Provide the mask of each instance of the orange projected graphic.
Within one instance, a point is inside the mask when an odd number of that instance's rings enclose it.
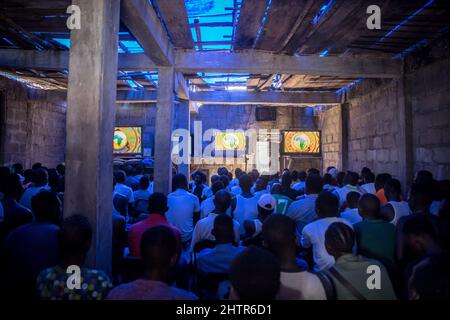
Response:
[[[284,131],[283,134],[283,153],[294,153],[315,154],[319,154],[321,150],[320,149],[320,131]]]
[[[113,144],[113,149],[115,154],[138,154],[142,152],[142,144],[141,131],[141,127],[115,127],[114,133]]]
[[[246,146],[246,138],[245,133],[241,132],[216,132],[215,137],[215,150],[244,150]]]

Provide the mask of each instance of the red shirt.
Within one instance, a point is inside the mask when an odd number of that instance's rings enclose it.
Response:
[[[168,227],[172,229],[177,239],[178,244],[181,245],[181,238],[180,231],[175,227],[169,224],[165,217],[159,214],[150,214],[149,217],[131,226],[128,232],[128,243],[130,251],[130,255],[136,257],[140,257],[140,246],[141,238],[144,232],[153,227],[162,225]]]

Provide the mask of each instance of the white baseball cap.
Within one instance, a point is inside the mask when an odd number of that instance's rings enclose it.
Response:
[[[276,203],[276,201],[274,197],[270,194],[264,194],[259,198],[258,202],[258,206],[259,206],[264,209],[268,210],[272,210],[275,209]]]

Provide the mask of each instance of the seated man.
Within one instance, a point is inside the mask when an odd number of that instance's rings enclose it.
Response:
[[[346,201],[346,197],[348,193],[353,191],[362,194],[363,192],[361,188],[360,188],[358,184],[359,180],[359,174],[355,172],[349,171],[345,174],[345,175],[342,188],[338,188],[333,191],[333,194],[338,197],[339,201],[339,206],[341,207],[344,203]]]
[[[215,237],[212,233],[213,228],[215,219],[220,215],[227,215],[227,213],[231,204],[231,193],[223,189],[216,192],[213,200],[215,207],[214,211],[210,213],[207,217],[200,220],[198,222],[195,226],[192,236],[192,239],[190,249],[194,253],[195,245],[202,240],[215,240]],[[234,242],[239,243],[239,233],[240,227],[238,222],[232,220],[233,224],[234,231]]]
[[[316,211],[318,215],[318,219],[310,223],[303,228],[301,239],[301,244],[304,248],[308,248],[312,247],[314,262],[315,263],[314,268],[315,271],[321,271],[330,267],[334,264],[334,260],[333,256],[329,255],[325,248],[325,233],[329,225],[335,222],[342,222],[351,226],[351,224],[342,218],[337,217],[339,205],[339,200],[331,193],[326,191],[322,191],[317,198],[316,203]]]
[[[376,194],[375,181],[375,176],[373,172],[369,171],[367,172],[366,172],[362,178],[363,178],[363,184],[361,185],[361,189],[366,193]]]
[[[213,196],[206,199],[201,203],[200,208],[201,208],[200,215],[200,219],[207,217],[210,213],[214,211],[215,206],[214,205],[214,198]],[[221,180],[214,182],[211,186],[211,190],[214,196],[219,190],[225,189],[225,187]],[[228,212],[230,216],[231,214],[231,208],[229,208],[227,214]]]
[[[148,213],[148,201],[151,194],[152,193],[148,190],[150,184],[149,177],[144,175],[139,180],[139,186],[138,190],[134,191],[133,194],[135,202],[135,210],[139,213]]]
[[[408,202],[402,200],[401,185],[399,180],[395,179],[389,179],[384,186],[384,192],[388,202],[386,205],[381,208],[380,214],[383,219],[391,223],[395,226],[401,217],[407,216],[411,214],[411,211]]]
[[[249,247],[236,256],[230,267],[230,279],[231,285],[230,300],[274,300],[280,289],[280,266],[278,261],[271,253],[264,249],[256,247]]]
[[[144,261],[144,277],[129,283],[120,285],[113,289],[108,295],[107,299],[112,300],[194,300],[198,298],[193,294],[184,290],[169,286],[168,282],[172,271],[178,261],[177,244],[176,238],[172,230],[166,226],[161,225],[149,229],[142,235],[140,249],[141,254]]]
[[[35,218],[33,222],[28,224],[23,225],[12,231],[6,239],[5,245],[6,279],[10,288],[8,293],[10,297],[14,297],[15,290],[19,290],[18,294],[25,299],[35,296],[35,285],[37,276],[43,269],[57,265],[60,253],[58,237],[61,212],[60,203],[57,196],[46,190],[43,190],[32,198],[31,204],[33,213]]]
[[[31,204],[32,198],[42,190],[49,190],[48,184],[48,174],[46,170],[42,168],[33,170],[33,184],[26,189],[22,195],[20,199],[20,204],[26,208],[31,210]]]
[[[335,265],[326,271],[332,279],[335,287],[337,300],[396,300],[396,298],[388,273],[382,264],[375,260],[371,260],[360,255],[357,256],[353,255],[352,250],[355,240],[354,232],[347,224],[337,222],[331,224],[328,228],[325,234],[325,244],[327,252],[334,257],[336,261]]]
[[[346,209],[341,212],[341,218],[345,219],[346,220],[352,224],[358,223],[358,222],[362,221],[362,217],[359,215],[358,210],[358,203],[360,196],[361,195],[357,192],[352,192],[354,191],[347,193],[346,201],[346,205],[347,205]]]
[[[112,287],[110,279],[103,271],[88,268],[84,266],[86,255],[91,245],[92,235],[92,228],[87,218],[80,215],[73,215],[64,220],[60,231],[59,240],[61,252],[61,259],[58,265],[44,270],[39,275],[37,279],[37,286],[38,298],[44,300],[101,300],[105,298],[108,292]],[[68,272],[68,267],[72,265],[79,266],[81,270],[79,287],[71,289],[67,287],[67,280],[72,273]],[[76,285],[76,281],[72,284]]]
[[[177,228],[170,225],[166,219],[165,214],[168,210],[167,201],[167,197],[163,194],[158,192],[154,192],[149,198],[149,205],[148,209],[150,214],[147,218],[131,226],[128,232],[128,242],[131,256],[137,257],[141,257],[140,247],[141,239],[143,234],[149,229],[153,227],[163,225],[169,227],[174,233],[180,246],[181,244],[181,237],[180,232]]]
[[[231,217],[221,214],[214,219],[214,226],[211,232],[216,240],[216,246],[212,249],[204,249],[198,254],[197,261],[198,271],[205,273],[228,273],[230,265],[235,256],[245,248],[240,246],[234,246],[233,243],[235,239],[234,235],[235,231],[233,229],[233,221]]]
[[[353,225],[355,231],[358,247],[358,253],[368,258],[375,259],[381,262],[388,270],[392,280],[396,279],[395,241],[396,231],[394,226],[388,222],[379,218],[380,203],[379,199],[373,194],[367,193],[360,197],[358,207],[359,213],[363,219],[362,221]]]
[[[281,288],[277,298],[283,300],[326,300],[326,296],[324,288],[319,278],[298,265],[296,259],[296,250],[297,242],[295,221],[283,215],[275,214],[266,219],[263,225],[263,232],[264,244],[268,250],[274,254],[279,259],[281,270]]]
[[[114,172],[114,193],[118,193],[124,195],[128,200],[128,212],[130,212],[133,206],[134,202],[134,198],[133,189],[126,185],[126,173],[122,170],[118,170]]]
[[[309,175],[306,179],[304,189],[305,195],[301,197],[297,200],[292,203],[287,211],[287,216],[294,220],[296,224],[297,235],[300,239],[302,232],[303,228],[309,223],[313,221],[317,218],[315,207],[316,200],[319,194],[322,190],[323,183],[322,178],[318,175],[312,174],[314,175]]]
[[[270,190],[271,195],[275,198],[276,203],[276,207],[274,213],[279,214],[286,214],[288,211],[289,207],[292,202],[292,199],[282,194],[282,187],[280,183],[276,182],[271,185]]]
[[[273,214],[276,206],[276,202],[274,197],[269,194],[264,194],[259,198],[258,203],[258,219],[248,220],[244,221],[244,227],[245,231],[244,240],[242,241],[242,245],[247,246],[251,245],[262,246],[263,241],[262,232],[262,227],[264,222],[269,216]]]

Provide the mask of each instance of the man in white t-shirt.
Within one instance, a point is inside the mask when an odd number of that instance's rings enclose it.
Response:
[[[401,217],[407,216],[411,214],[411,210],[409,206],[408,202],[402,200],[401,193],[401,185],[399,180],[395,179],[390,179],[385,183],[384,188],[384,192],[388,203],[380,209],[380,216],[385,220],[391,223],[395,226]]]
[[[280,263],[281,271],[281,287],[276,299],[285,300],[326,300],[326,294],[323,286],[318,276],[305,270],[305,269],[298,265],[296,254],[296,245],[297,241],[295,224],[293,220],[284,215],[279,214],[275,214],[268,217],[263,224],[263,234],[264,244],[267,249],[277,257]]]
[[[192,235],[191,246],[191,252],[193,252],[196,244],[202,240],[215,240],[215,238],[211,231],[213,230],[215,218],[219,215],[224,214],[226,215],[229,208],[231,204],[231,197],[230,193],[222,188],[222,190],[217,191],[214,196],[214,203],[215,207],[213,211],[206,217],[198,221],[194,228]],[[235,242],[239,244],[239,224],[233,219],[234,238]]]
[[[346,208],[345,210],[341,212],[340,216],[352,224],[355,224],[362,221],[363,220],[361,216],[359,214],[358,207],[358,203],[360,198],[360,194],[357,192],[350,192],[347,194],[346,201]]]
[[[114,192],[124,195],[128,200],[128,211],[130,212],[133,206],[134,202],[134,196],[132,188],[131,188],[125,184],[126,178],[126,173],[122,170],[118,170],[114,172],[114,181],[115,183],[114,188]]]
[[[188,185],[187,177],[182,174],[176,174],[173,178],[172,186],[175,191],[168,195],[168,205],[169,209],[166,214],[166,217],[170,224],[176,227],[180,230],[182,242],[185,243],[191,240],[192,234],[194,227],[194,222],[197,221],[200,213],[200,205],[198,197],[192,194],[187,191]]]
[[[243,224],[245,220],[252,220],[258,218],[258,213],[257,206],[258,198],[253,195],[250,190],[253,182],[251,177],[247,174],[240,175],[239,182],[240,186],[242,189],[242,193],[236,196],[236,206],[233,212],[233,217],[240,225],[240,233],[243,235],[245,232]]]
[[[307,177],[305,183],[305,195],[300,197],[299,199],[291,203],[289,207],[286,215],[295,221],[296,225],[297,235],[300,240],[300,238],[302,233],[303,227],[317,218],[315,207],[315,203],[318,195],[322,190],[322,178],[318,175],[313,174]]]
[[[365,182],[361,185],[361,189],[366,193],[376,194],[375,181],[375,177],[374,173],[370,171],[371,172],[366,172],[363,178],[363,182]]]
[[[225,189],[223,182],[219,180],[219,181],[214,182],[211,187],[211,191],[213,194],[212,196],[206,199],[202,202],[200,206],[201,208],[200,215],[200,219],[206,218],[211,212],[213,212],[215,207],[214,202],[214,195],[220,190]],[[231,217],[231,208],[230,206],[227,210],[227,214]]]
[[[42,168],[38,168],[33,170],[33,174],[34,176],[33,180],[33,184],[25,190],[20,199],[20,204],[30,210],[31,210],[31,202],[33,197],[43,190],[49,190],[48,183],[48,175],[46,170]]]
[[[291,187],[295,190],[300,192],[304,191],[306,178],[307,178],[307,173],[304,171],[300,171],[298,174],[298,182],[297,182]]]
[[[301,244],[304,248],[308,248],[312,247],[314,262],[315,263],[314,268],[315,271],[321,271],[329,268],[334,265],[335,261],[333,257],[326,251],[325,244],[325,233],[329,225],[335,222],[342,222],[353,228],[351,224],[345,220],[337,217],[339,209],[339,201],[333,194],[326,191],[322,191],[317,198],[316,203],[316,209],[319,219],[316,220],[310,223],[303,228],[301,240]]]

